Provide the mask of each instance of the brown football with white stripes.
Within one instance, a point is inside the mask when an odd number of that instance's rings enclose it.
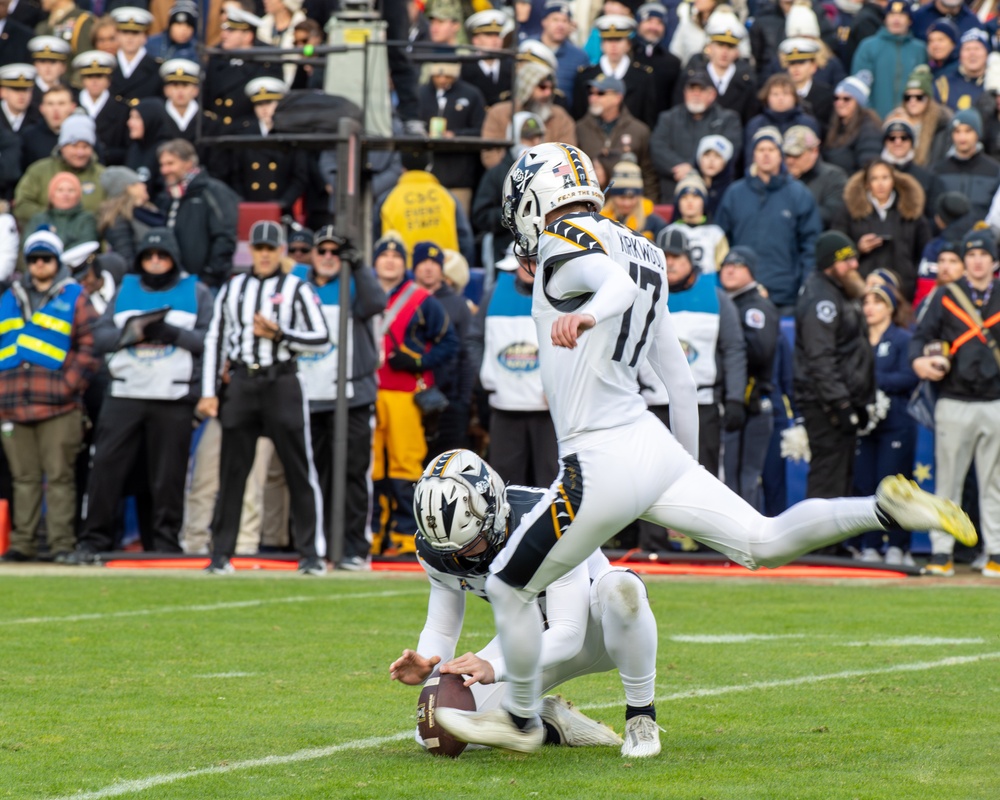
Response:
[[[436,723],[436,710],[441,707],[448,707],[468,711],[477,711],[472,689],[464,685],[462,676],[450,674],[440,674],[436,668],[424,685],[418,700],[417,709],[417,717],[418,731],[425,744],[427,751],[434,755],[456,758],[464,751],[467,745],[453,737]]]

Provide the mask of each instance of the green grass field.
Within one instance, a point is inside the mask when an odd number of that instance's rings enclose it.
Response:
[[[923,579],[822,584],[755,580],[649,579],[647,583],[659,625],[658,712],[664,752],[657,759],[625,761],[615,749],[546,748],[531,757],[473,750],[454,761],[426,756],[411,739],[417,690],[388,681],[387,666],[405,646],[415,646],[425,612],[426,586],[421,577],[377,574],[309,579],[287,574],[241,574],[223,579],[196,574],[140,574],[93,570],[27,576],[16,568],[0,571],[0,797],[21,798],[372,798],[709,798],[995,798],[1000,796],[999,594],[993,586]],[[616,672],[567,683],[562,693],[621,732],[625,702]],[[492,618],[485,603],[471,602],[462,645],[475,650],[491,637]]]

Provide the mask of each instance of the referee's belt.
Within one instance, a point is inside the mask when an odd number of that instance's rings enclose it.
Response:
[[[249,364],[240,363],[235,366],[235,372],[245,377],[252,378],[273,378],[284,375],[297,373],[297,365],[295,360],[289,360],[287,361],[279,361],[267,366],[262,366],[258,364]]]

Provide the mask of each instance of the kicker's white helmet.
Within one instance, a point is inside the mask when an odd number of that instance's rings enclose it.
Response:
[[[596,213],[603,208],[605,200],[590,158],[581,150],[573,145],[550,142],[526,149],[509,170],[504,182],[502,216],[503,225],[514,235],[516,255],[523,257],[534,257],[537,252],[539,236],[544,227],[547,213],[566,205],[581,202],[590,204]]]
[[[416,485],[414,493],[414,514],[418,528],[418,550],[420,538],[439,555],[454,556],[456,571],[484,572],[504,543],[509,511],[504,483],[497,473],[479,456],[467,449],[445,451],[429,465]],[[486,547],[478,546],[483,541]]]

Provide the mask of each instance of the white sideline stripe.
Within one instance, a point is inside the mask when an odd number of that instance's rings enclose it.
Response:
[[[668,637],[672,641],[682,643],[705,644],[735,644],[762,641],[774,641],[809,638],[829,640],[835,638],[828,634],[792,634],[776,635],[754,634],[719,634],[715,635],[675,635]],[[909,636],[905,637],[888,637],[864,641],[830,642],[832,646],[858,647],[875,646],[926,646],[983,644],[987,641],[983,637],[965,638],[958,638],[919,636]]]
[[[238,678],[253,676],[256,673],[244,672],[223,672],[225,673],[201,674],[192,676],[193,678],[200,679]]]
[[[765,641],[806,638],[807,634],[791,634],[777,635],[755,634],[727,634],[709,635],[676,635],[669,637],[672,641],[684,643],[713,644],[725,644],[742,643],[754,641]]]
[[[954,638],[919,636],[910,636],[908,637],[895,637],[865,641],[854,641],[842,643],[838,646],[855,647],[882,646],[923,646],[983,644],[987,642],[982,637],[969,638]]]
[[[115,783],[103,789],[54,798],[50,800],[95,800],[128,794],[198,776],[224,773],[238,770],[300,762],[323,758],[341,751],[363,749],[414,737],[411,729],[395,735],[365,739],[322,748],[313,748],[282,756],[271,756],[219,766]],[[656,698],[658,703],[761,689],[808,684],[830,680],[881,674],[917,671],[968,664],[980,661],[1000,658],[1000,651],[970,656],[949,658],[934,662],[920,662],[867,670],[853,670],[823,675],[804,676],[797,678],[704,689],[697,689]],[[622,705],[621,699],[609,703],[580,705],[581,710],[600,709]]]
[[[318,596],[295,596],[283,598],[227,602],[223,603],[180,606],[166,606],[157,608],[132,610],[113,612],[44,617],[34,617],[5,620],[0,620],[0,626],[86,621],[190,612],[200,612],[259,607],[274,604],[349,600],[371,598],[384,598],[427,593],[424,591],[412,590],[410,591],[390,591]]]
[[[369,738],[321,748],[312,748],[285,755],[270,756],[188,771],[171,773],[140,779],[118,782],[106,788],[88,792],[82,792],[54,799],[55,800],[96,800],[140,792],[159,786],[170,784],[188,778],[228,773],[239,770],[258,768],[314,760],[331,756],[339,752],[371,748],[413,737],[413,730],[389,736]]]
[[[1000,659],[1000,651],[975,655],[952,657],[932,662],[918,662],[887,667],[862,670],[851,670],[820,675],[809,675],[796,678],[756,682],[739,685],[700,689],[694,689],[655,698],[657,702],[680,700],[701,697],[708,697],[753,690],[804,685],[826,681],[883,674],[923,671],[944,667],[959,666],[987,660]],[[581,709],[599,709],[622,705],[619,701],[596,704],[580,705]]]

